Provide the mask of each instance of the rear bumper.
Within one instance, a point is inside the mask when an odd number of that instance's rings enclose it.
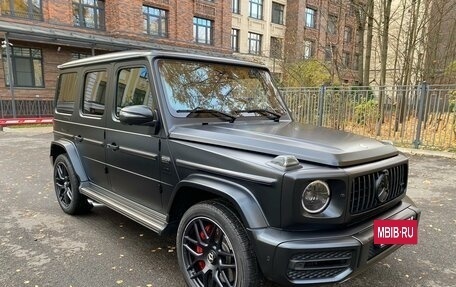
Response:
[[[392,245],[380,247],[373,244],[373,219],[407,219],[412,218],[419,220],[420,212],[409,198],[405,197],[399,205],[375,218],[361,224],[343,230],[320,232],[289,232],[268,228],[250,231],[255,243],[257,257],[262,271],[267,278],[281,284],[291,286],[302,286],[314,284],[339,282],[347,280],[397,249],[401,245]]]

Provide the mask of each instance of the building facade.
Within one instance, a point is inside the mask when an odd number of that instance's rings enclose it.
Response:
[[[127,1],[115,0],[106,1],[94,0],[2,0],[0,8],[0,37],[2,41],[0,77],[0,100],[23,99],[53,99],[58,70],[56,66],[70,60],[117,50],[149,48],[183,51],[203,51],[216,54],[230,54],[231,6],[230,1],[210,0],[134,0]]]
[[[336,0],[287,0],[287,12],[286,19],[287,25],[285,41],[285,61],[292,62],[315,59],[327,67],[334,79],[339,78],[342,83],[356,83],[357,77],[358,61],[359,49],[357,36],[358,30],[357,14],[359,10],[351,3],[354,1]]]
[[[232,16],[231,47],[235,56],[248,60],[258,62],[268,66],[271,71],[276,74],[281,74],[282,68],[286,20],[287,0],[231,0]]]

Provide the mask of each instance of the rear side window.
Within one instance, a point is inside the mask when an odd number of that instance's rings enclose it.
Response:
[[[84,84],[83,110],[83,114],[90,115],[100,116],[104,114],[105,106],[105,101],[107,82],[107,71],[96,71],[94,72],[90,72],[86,74]]]
[[[74,110],[74,106],[77,93],[77,73],[67,73],[65,74],[61,74],[59,78],[59,82],[58,87],[57,94],[56,111],[60,113],[72,114]]]
[[[116,110],[116,115],[118,115],[121,108],[128,106],[135,105],[144,105],[152,107],[152,97],[150,92],[150,88],[148,71],[146,67],[136,67],[130,68],[121,69],[118,74],[117,83]]]

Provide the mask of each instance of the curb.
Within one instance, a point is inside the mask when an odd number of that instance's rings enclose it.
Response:
[[[438,151],[426,150],[418,149],[406,148],[396,147],[398,150],[402,152],[410,155],[429,156],[436,157],[440,157],[452,159],[456,159],[456,153],[442,151]]]

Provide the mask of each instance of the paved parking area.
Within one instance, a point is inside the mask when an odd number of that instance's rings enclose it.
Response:
[[[161,237],[132,221],[102,206],[96,206],[90,215],[74,217],[65,215],[57,204],[52,185],[52,171],[48,157],[49,144],[52,138],[50,127],[0,132],[0,286],[162,286],[185,286],[178,269],[173,237]],[[427,156],[411,155],[409,194],[423,211],[418,246],[405,246],[364,273],[339,286],[456,286],[456,159]]]

